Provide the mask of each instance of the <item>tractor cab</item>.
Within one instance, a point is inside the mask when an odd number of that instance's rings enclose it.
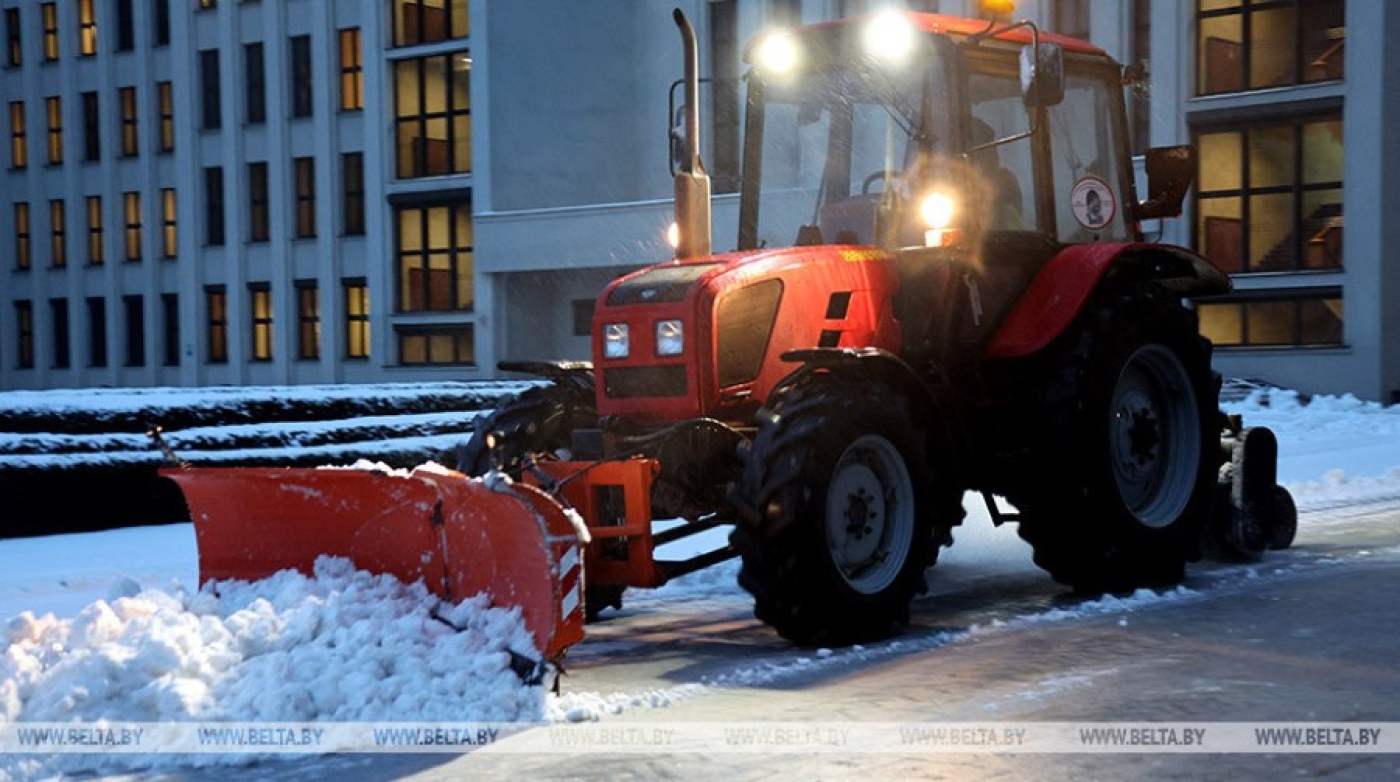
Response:
[[[854,244],[890,253],[903,281],[897,305],[906,355],[944,360],[948,349],[984,344],[1041,267],[1066,246],[1100,242],[1123,243],[1140,239],[1125,115],[1122,68],[1097,47],[1082,41],[1041,32],[1029,24],[992,23],[930,14],[891,12],[763,35],[747,49],[749,98],[738,249]]]
[[[1133,186],[1124,118],[1121,68],[1096,47],[1081,41],[1040,33],[1027,24],[991,26],[970,20],[927,14],[887,12],[871,17],[768,34],[749,47],[749,106],[739,249],[823,243],[869,245],[894,250],[955,248],[979,256],[988,233],[1027,233],[1051,244],[1125,240],[1133,238]]]

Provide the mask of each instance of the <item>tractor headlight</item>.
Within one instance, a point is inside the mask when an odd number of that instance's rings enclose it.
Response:
[[[627,358],[630,353],[630,339],[629,328],[627,324],[605,324],[604,329],[604,357],[609,358]]]
[[[926,227],[924,234],[924,243],[927,248],[951,247],[962,242],[962,232],[952,226],[958,210],[957,202],[947,194],[940,192],[933,192],[924,196],[919,203],[919,214]]]
[[[664,320],[656,323],[656,352],[658,356],[671,356],[680,355],[684,349],[684,328],[682,320]]]
[[[928,228],[941,230],[946,228],[951,224],[956,208],[953,199],[944,193],[935,192],[926,195],[920,203],[920,215]]]
[[[872,19],[865,31],[864,42],[868,53],[877,58],[894,61],[902,60],[913,50],[916,38],[916,32],[909,19],[900,12],[891,10],[880,13]]]
[[[756,57],[758,64],[765,70],[773,74],[784,74],[790,72],[796,65],[798,58],[798,47],[795,39],[791,34],[782,32],[768,34],[758,46]]]

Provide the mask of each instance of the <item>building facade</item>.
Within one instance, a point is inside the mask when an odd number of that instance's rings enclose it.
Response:
[[[0,66],[9,141],[0,211],[0,388],[256,384],[487,378],[501,358],[587,357],[593,297],[612,277],[669,258],[671,91],[681,72],[680,42],[669,12],[679,4],[701,36],[705,158],[715,182],[715,249],[730,249],[735,235],[743,45],[765,27],[866,13],[880,3],[853,0],[299,0],[0,0],[5,49]],[[1381,41],[1400,24],[1400,11],[1366,0],[1022,0],[1017,11],[1051,30],[1090,37],[1124,62],[1145,61],[1150,78],[1130,96],[1136,146],[1195,143],[1201,173],[1184,217],[1151,229],[1164,240],[1198,248],[1235,279],[1234,295],[1200,305],[1204,328],[1216,341],[1219,370],[1309,390],[1388,400],[1400,387],[1399,265],[1383,262],[1391,228],[1385,213],[1395,155],[1385,90],[1400,89],[1400,63]],[[975,15],[975,0],[908,0],[908,8]]]

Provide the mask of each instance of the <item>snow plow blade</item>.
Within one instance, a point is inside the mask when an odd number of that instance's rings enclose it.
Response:
[[[194,524],[200,561],[200,582],[231,580],[256,581],[290,568],[309,575],[318,556],[346,557],[362,570],[393,576],[407,583],[422,581],[429,590],[452,603],[486,592],[493,606],[518,607],[545,660],[555,660],[583,637],[582,562],[579,534],[560,506],[539,490],[504,480],[475,480],[449,470],[415,470],[410,474],[354,469],[178,467],[160,470],[181,487]]]

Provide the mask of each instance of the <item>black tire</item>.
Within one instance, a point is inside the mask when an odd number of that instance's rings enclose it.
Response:
[[[1285,550],[1291,547],[1296,536],[1298,523],[1298,514],[1295,501],[1290,492],[1281,486],[1275,486],[1273,490],[1273,521],[1271,538],[1269,546],[1271,550]]]
[[[1060,348],[1063,352],[1046,390],[1042,428],[1037,432],[1030,473],[1010,496],[1021,512],[1020,536],[1033,546],[1035,561],[1056,580],[1084,593],[1120,592],[1172,585],[1183,579],[1186,561],[1199,558],[1201,534],[1209,516],[1215,490],[1219,447],[1210,343],[1198,335],[1196,316],[1175,296],[1151,285],[1100,293],[1092,300]]]
[[[591,395],[575,388],[552,384],[529,389],[504,403],[488,415],[478,418],[470,438],[458,451],[457,470],[472,477],[483,475],[492,469],[498,469],[514,478],[519,478],[527,455],[551,455],[571,445],[573,430],[596,425],[597,417],[595,403]],[[487,435],[495,435],[495,449],[488,447]]]
[[[951,542],[950,528],[962,519],[961,493],[944,472],[931,466],[923,423],[913,416],[913,403],[892,386],[866,377],[841,379],[831,374],[817,374],[778,390],[759,416],[759,430],[746,454],[744,470],[732,496],[743,517],[730,539],[743,558],[738,583],[755,597],[755,616],[774,628],[782,637],[802,645],[842,645],[886,636],[908,621],[909,600],[926,589],[924,570],[934,562],[939,544]]]

